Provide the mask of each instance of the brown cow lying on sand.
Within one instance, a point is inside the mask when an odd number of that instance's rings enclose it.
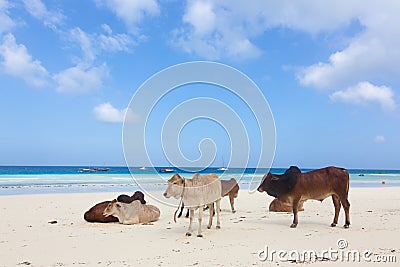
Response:
[[[118,218],[117,218],[113,216],[109,216],[107,217],[103,215],[103,212],[111,201],[105,201],[100,203],[99,203],[94,206],[87,211],[84,215],[84,219],[88,222],[96,222],[105,223],[114,222],[118,222]],[[135,200],[139,200],[143,204],[147,203],[144,199],[144,195],[141,191],[137,191],[130,197],[126,195],[122,195],[118,196],[117,200],[120,202],[126,203],[130,203],[134,201]]]
[[[269,211],[274,212],[293,212],[293,210],[292,206],[286,204],[278,200],[280,199],[276,198],[270,203],[269,207]],[[299,202],[298,211],[304,211],[303,204],[305,202],[301,201]]]
[[[221,193],[222,197],[229,196],[229,197],[232,213],[235,213],[236,211],[234,208],[234,198],[237,198],[239,189],[239,185],[238,184],[234,178],[229,179],[231,180],[221,180]],[[179,215],[178,213],[178,218],[180,218],[184,209],[184,204],[183,202],[180,211]],[[185,216],[187,219],[189,216],[189,209],[187,209],[187,212]],[[207,206],[204,210],[205,210],[209,209],[208,208]],[[215,211],[214,209],[214,213],[215,215]]]
[[[103,212],[103,216],[112,216],[117,217],[119,222],[122,224],[129,224],[148,223],[153,222],[158,220],[160,216],[160,210],[156,207],[152,205],[143,204],[138,200],[133,201],[133,202],[128,204],[120,202],[116,200],[111,201]]]
[[[283,175],[276,175],[269,172],[264,176],[258,188],[259,193],[265,191],[270,195],[278,198],[281,202],[292,206],[294,217],[291,227],[296,227],[298,223],[298,209],[300,201],[305,201],[309,199],[319,200],[321,201],[332,195],[333,202],[335,209],[335,213],[333,221],[331,225],[333,227],[337,225],[338,218],[341,204],[345,211],[345,223],[344,227],[348,228],[350,224],[350,219],[349,210],[350,204],[348,200],[349,182],[349,175],[346,169],[334,167],[328,167],[301,174],[299,167],[291,166]]]

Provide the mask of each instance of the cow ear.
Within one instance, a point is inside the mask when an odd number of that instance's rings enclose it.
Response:
[[[281,178],[275,176],[271,178],[272,181],[276,181],[280,179]]]
[[[173,177],[174,179],[174,177],[178,179],[182,179],[182,177],[178,174],[174,174]]]
[[[121,206],[118,202],[116,205],[117,208],[121,208]]]

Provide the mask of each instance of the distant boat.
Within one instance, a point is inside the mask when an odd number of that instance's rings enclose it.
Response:
[[[142,170],[146,170],[146,167],[143,166],[138,169]]]
[[[91,172],[106,172],[110,170],[110,168],[95,168],[90,171]]]
[[[171,168],[160,168],[159,171],[161,173],[168,173],[175,172],[175,170]]]
[[[359,176],[366,176],[363,174],[359,174]]]
[[[216,170],[221,171],[227,171],[228,169],[229,168],[225,167],[224,159],[222,156],[222,167],[221,167]]]
[[[84,173],[87,172],[91,173],[98,172],[106,172],[110,170],[110,168],[81,168],[77,171],[80,173]]]

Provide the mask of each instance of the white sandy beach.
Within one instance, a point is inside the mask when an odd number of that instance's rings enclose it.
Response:
[[[123,225],[116,223],[106,224],[88,223],[83,220],[83,213],[96,203],[117,197],[116,193],[1,196],[0,247],[0,266],[171,266],[303,266],[317,266],[324,265],[337,266],[339,262],[320,260],[303,263],[282,262],[276,257],[272,260],[260,261],[256,253],[268,246],[269,251],[314,250],[318,252],[332,248],[338,250],[337,241],[344,238],[349,246],[343,250],[372,250],[371,262],[362,261],[358,266],[397,266],[400,259],[400,188],[396,187],[383,188],[351,188],[349,199],[351,206],[351,225],[349,229],[343,229],[344,213],[341,209],[338,228],[329,227],[333,217],[333,205],[331,199],[327,199],[323,202],[309,201],[304,204],[305,211],[299,214],[299,226],[295,229],[289,229],[293,214],[283,213],[272,213],[268,211],[268,205],[272,198],[264,193],[249,194],[247,190],[241,190],[236,201],[237,213],[231,214],[229,207],[229,200],[225,197],[222,202],[221,230],[205,229],[207,218],[203,219],[203,238],[185,236],[188,220],[184,218],[178,219],[177,223],[172,222],[175,208],[158,203],[154,199],[146,198],[148,203],[158,206],[161,211],[160,220],[151,225]],[[393,255],[398,263],[379,263],[373,261],[383,255]],[[352,261],[343,265],[354,266]],[[58,221],[51,225],[49,221]],[[156,192],[160,197],[163,192]],[[195,230],[198,223],[195,219]]]

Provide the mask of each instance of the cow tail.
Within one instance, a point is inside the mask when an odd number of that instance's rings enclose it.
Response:
[[[347,184],[346,195],[348,195],[349,190],[350,178],[349,174],[347,170],[345,170],[345,172],[347,176]]]

